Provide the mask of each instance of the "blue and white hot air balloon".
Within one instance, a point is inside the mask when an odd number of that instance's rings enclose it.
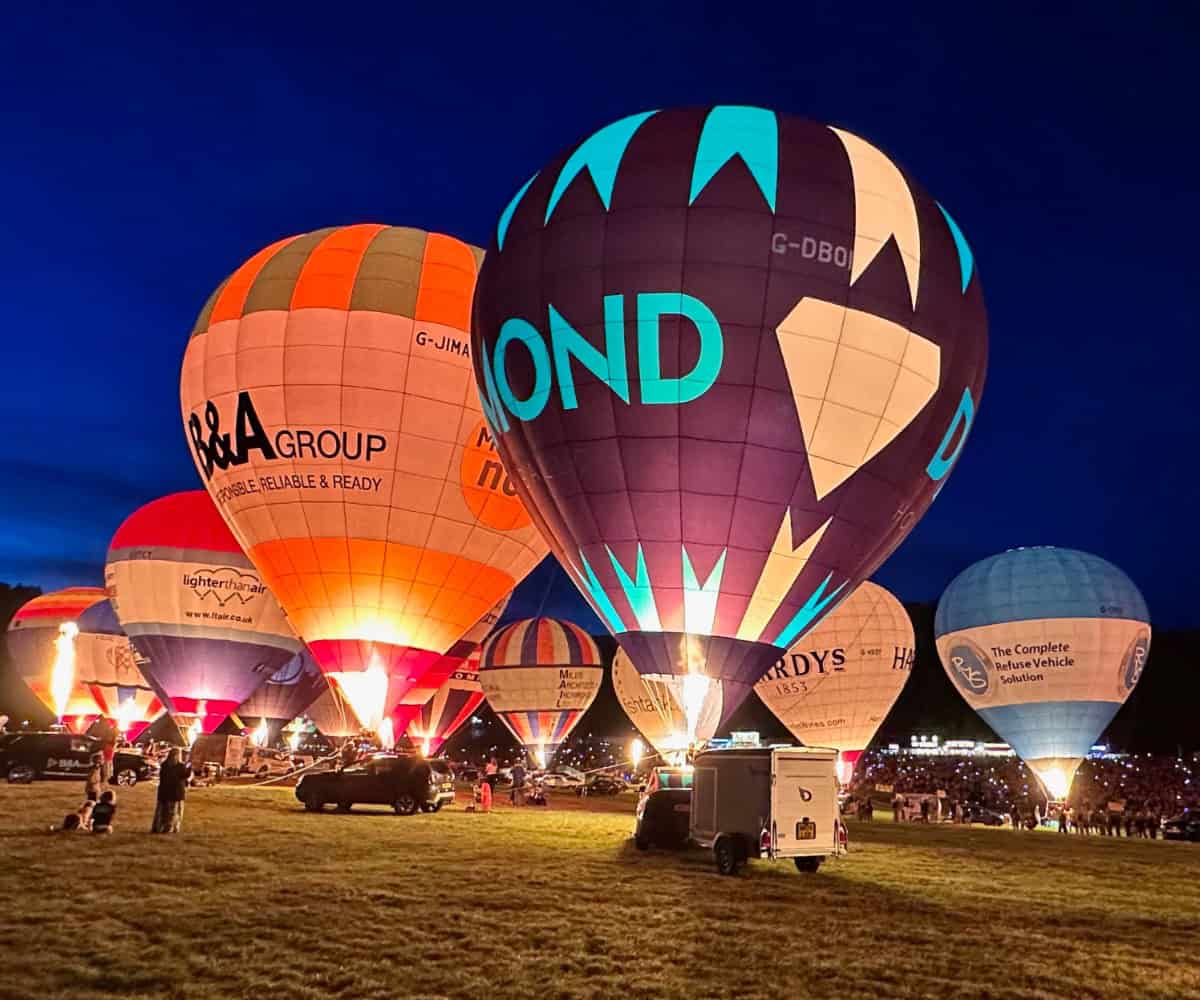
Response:
[[[1010,550],[972,565],[953,581],[940,599],[935,620],[936,643],[944,668],[966,700],[1036,773],[1051,796],[1065,799],[1078,766],[1138,682],[1149,654],[1151,631],[1146,603],[1134,583],[1118,568],[1096,556],[1069,548],[1038,547]]]

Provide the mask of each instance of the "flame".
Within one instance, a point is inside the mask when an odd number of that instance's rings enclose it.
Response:
[[[304,729],[304,722],[299,718],[295,718],[286,726],[284,731],[288,733],[288,743],[290,750],[294,753],[298,750]]]
[[[381,745],[384,750],[392,750],[395,745],[395,737],[391,718],[384,717],[379,723],[376,731]]]
[[[678,690],[686,722],[686,738],[688,747],[697,743],[697,731],[712,680],[703,673],[704,666],[703,647],[696,637],[685,634],[681,639],[681,658],[685,661],[687,669]]]
[[[263,717],[256,728],[250,736],[250,740],[255,747],[261,748],[266,746],[269,739],[269,729],[265,717]]]
[[[853,774],[854,766],[854,762],[848,760],[839,752],[836,765],[837,778],[840,785],[845,786],[849,784]]]
[[[544,743],[539,743],[534,750],[534,755],[540,769],[543,770],[547,769],[547,757]]]
[[[184,734],[184,738],[188,748],[192,747],[197,739],[203,732],[200,716],[196,716]]]
[[[638,738],[634,738],[631,743],[630,748],[630,759],[635,770],[637,768],[644,751],[644,746],[642,740]]]
[[[138,711],[135,700],[131,697],[119,702],[115,718],[116,729],[120,734],[124,735],[135,721],[137,721]]]
[[[75,639],[79,631],[78,626],[73,622],[65,622],[59,626],[59,635],[55,640],[56,657],[51,671],[50,690],[57,719],[61,722],[68,706],[75,679]]]
[[[421,752],[423,756],[428,757],[431,751],[432,737],[430,736],[426,736],[422,739],[421,748]]]
[[[1054,758],[1043,762],[1028,762],[1030,767],[1038,777],[1048,793],[1054,800],[1064,801],[1068,796],[1079,761],[1072,762]]]
[[[328,676],[335,682],[363,726],[368,729],[378,731],[384,720],[383,716],[388,684],[388,675],[374,654],[368,670],[356,672],[331,672]]]

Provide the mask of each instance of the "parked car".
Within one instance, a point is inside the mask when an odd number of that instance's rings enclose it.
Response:
[[[634,844],[640,850],[646,850],[653,846],[677,848],[685,847],[688,841],[692,784],[692,773],[689,768],[655,768],[650,775],[640,796],[635,812]]]
[[[541,784],[547,790],[571,790],[582,789],[587,781],[581,774],[575,774],[562,770],[548,772],[541,776]]]
[[[295,758],[290,754],[269,748],[253,748],[241,765],[241,773],[254,775],[258,779],[286,776],[299,768]]]
[[[452,804],[455,798],[455,779],[452,769],[447,761],[440,759],[427,760],[432,773],[433,782],[436,786],[436,797],[434,801],[423,803],[421,807],[424,812],[435,812],[441,809],[443,805]]]
[[[435,769],[430,762],[418,756],[380,755],[370,758],[365,764],[332,771],[311,772],[304,775],[297,784],[295,794],[307,811],[320,812],[326,804],[335,804],[339,811],[348,812],[354,804],[390,805],[398,815],[410,815],[421,809],[436,811],[448,800],[453,801],[453,783],[448,772]]]
[[[621,778],[606,774],[596,774],[589,777],[585,784],[576,787],[577,794],[581,796],[588,795],[606,796],[617,795],[627,790],[628,786]]]
[[[21,783],[50,778],[86,778],[93,755],[101,751],[101,742],[93,737],[62,732],[22,732],[6,735],[0,746],[0,771],[10,783]],[[144,757],[139,749],[121,748],[115,752],[110,783],[127,787],[157,777],[158,766]]]
[[[1188,812],[1165,820],[1162,824],[1162,834],[1164,839],[1196,842],[1200,842],[1200,813]]]
[[[987,826],[1006,826],[1009,821],[1006,815],[990,809],[977,807],[967,809],[966,818],[968,823],[977,823]]]

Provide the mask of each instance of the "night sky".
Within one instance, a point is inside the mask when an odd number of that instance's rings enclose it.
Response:
[[[609,121],[639,110],[682,104],[746,103],[809,116],[856,131],[894,156],[955,216],[974,250],[991,316],[991,362],[983,404],[963,456],[936,504],[875,578],[907,600],[932,600],[970,562],[1014,545],[1055,544],[1091,550],[1123,567],[1143,589],[1157,625],[1200,625],[1193,594],[1198,490],[1195,273],[1200,212],[1193,108],[1198,8],[1185,4],[1093,5],[1020,18],[1006,4],[986,13],[958,4],[915,24],[912,6],[813,5],[639,4],[462,6],[292,6],[190,18],[172,4],[66,13],[22,3],[7,11],[0,47],[0,91],[5,94],[0,180],[5,206],[0,272],[6,310],[6,388],[0,399],[0,580],[41,585],[100,584],[107,541],[126,513],[159,494],[199,486],[180,425],[177,373],[188,332],[208,293],[244,258],[283,235],[365,220],[435,229],[483,245],[509,196],[553,153]],[[543,566],[522,589],[513,611],[558,613],[601,630],[564,576]]]

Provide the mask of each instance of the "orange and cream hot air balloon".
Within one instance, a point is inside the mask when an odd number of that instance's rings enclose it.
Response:
[[[217,505],[316,658],[367,726],[381,724],[394,676],[412,677],[413,649],[441,656],[548,552],[503,469],[481,411],[469,355],[471,302],[482,252],[453,238],[415,229],[365,224],[322,230],[282,240],[255,254],[213,293],[198,318],[184,357],[181,380],[182,415],[195,463]]]
[[[75,642],[79,632],[78,619],[89,608],[105,600],[105,590],[94,587],[74,587],[38,596],[19,608],[9,625],[6,640],[9,654],[18,674],[43,704],[65,725],[81,733],[103,713],[90,690],[80,679],[76,665]]]

